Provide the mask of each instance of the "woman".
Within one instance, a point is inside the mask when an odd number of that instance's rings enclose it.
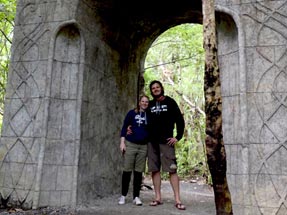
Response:
[[[128,192],[132,171],[134,176],[133,181],[133,203],[140,207],[142,204],[140,197],[139,199],[142,180],[142,174],[145,170],[146,163],[147,149],[148,136],[147,127],[147,118],[146,111],[148,107],[149,102],[149,98],[145,95],[140,97],[138,107],[129,111],[126,116],[122,127],[121,134],[120,149],[124,157],[124,164],[122,176],[122,195],[119,200],[119,205],[125,204],[125,199]],[[130,134],[126,134],[128,126],[130,126],[133,132]]]

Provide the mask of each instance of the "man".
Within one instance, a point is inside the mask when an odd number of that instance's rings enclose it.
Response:
[[[169,173],[170,183],[174,192],[175,202],[175,207],[180,210],[185,210],[185,206],[181,202],[180,197],[179,178],[177,174],[177,165],[175,153],[175,144],[182,138],[184,130],[184,120],[180,110],[175,100],[168,96],[164,96],[164,89],[160,81],[155,80],[150,83],[150,89],[153,100],[149,102],[148,117],[148,124],[150,135],[150,142],[148,145],[148,169],[152,174],[152,178],[155,191],[155,199],[150,204],[150,206],[156,206],[162,204],[161,193],[161,170]],[[175,138],[173,135],[175,124],[177,132]]]

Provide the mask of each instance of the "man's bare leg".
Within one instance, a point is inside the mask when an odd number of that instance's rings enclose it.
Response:
[[[185,210],[185,206],[181,203],[180,196],[180,195],[179,178],[177,174],[178,173],[169,173],[170,177],[170,183],[172,187],[174,194],[175,201],[175,205],[178,209],[183,210]]]
[[[154,187],[155,193],[155,199],[153,200],[160,202],[161,202],[161,175],[159,171],[157,172],[152,172],[152,179]],[[155,202],[153,205],[156,204]],[[152,206],[152,203],[151,204]]]
[[[169,173],[170,177],[170,183],[172,187],[174,194],[175,202],[177,203],[181,203],[180,199],[179,188],[180,190],[179,185],[179,178],[177,174],[178,173]]]

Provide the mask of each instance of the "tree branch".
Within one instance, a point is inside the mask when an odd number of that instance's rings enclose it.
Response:
[[[12,42],[5,33],[4,30],[3,32],[1,28],[0,31],[7,41],[11,44],[12,44]]]

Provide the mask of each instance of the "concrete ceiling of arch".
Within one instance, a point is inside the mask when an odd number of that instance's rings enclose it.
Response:
[[[94,9],[96,15],[100,17],[101,21],[105,27],[105,35],[112,46],[122,46],[124,42],[127,46],[130,41],[127,40],[132,40],[134,44],[139,43],[143,40],[152,40],[161,33],[170,28],[183,23],[202,23],[202,4],[201,0],[180,0],[176,1],[164,0],[81,0],[88,4]]]

